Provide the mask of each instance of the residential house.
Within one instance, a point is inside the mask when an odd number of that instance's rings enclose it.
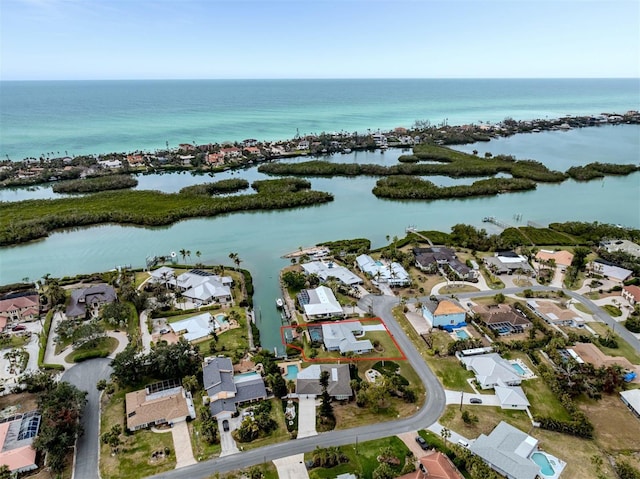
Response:
[[[102,168],[109,169],[118,169],[122,168],[122,164],[121,160],[100,160],[102,161],[98,161],[98,166],[99,164]]]
[[[334,278],[348,286],[352,286],[363,283],[363,279],[358,276],[345,267],[337,265],[332,261],[313,261],[311,262],[302,264],[301,266],[306,275],[314,274],[324,281],[326,281],[330,278]]]
[[[470,445],[469,449],[478,456],[494,470],[508,479],[536,479],[541,476],[541,468],[532,458],[538,451],[538,440],[530,436],[502,420],[489,435],[482,434]],[[554,458],[555,470],[557,474],[564,463]]]
[[[434,301],[428,300],[423,302],[422,311],[423,317],[430,323],[432,327],[446,327],[450,328],[465,325],[466,323],[466,312],[459,304],[453,300],[445,299],[447,300]]]
[[[633,272],[608,261],[598,259],[587,264],[587,269],[593,273],[618,282],[623,282],[631,276]]]
[[[388,263],[381,260],[375,260],[368,255],[363,254],[356,257],[356,263],[361,271],[371,276],[376,282],[388,284],[390,286],[407,286],[411,281],[409,274],[399,263],[395,262]]]
[[[76,289],[71,292],[70,300],[65,312],[68,319],[83,319],[91,317],[94,318],[98,316],[99,310],[103,305],[115,302],[117,298],[115,290],[111,285],[105,284],[98,284],[82,289]]]
[[[203,366],[203,380],[211,413],[215,417],[227,417],[236,412],[239,405],[266,399],[267,394],[263,378],[258,372],[241,374],[234,377],[233,365],[230,358],[222,356],[205,358]]]
[[[526,275],[535,276],[535,271],[528,262],[527,258],[512,251],[504,251],[500,252],[496,252],[493,257],[485,257],[483,260],[489,269],[495,274],[512,274],[521,272],[521,273]]]
[[[611,356],[607,355],[602,351],[593,343],[576,343],[570,348],[566,349],[577,362],[583,361],[590,364],[598,368],[603,367],[618,366],[626,370],[636,372],[639,378],[640,376],[640,365],[636,365],[630,362],[626,357],[618,356]]]
[[[225,156],[221,153],[210,153],[206,156],[206,160],[208,164],[213,165],[219,165],[224,163]]]
[[[523,380],[515,371],[511,364],[505,360],[497,353],[490,353],[481,355],[459,358],[465,366],[467,370],[471,370],[476,376],[476,380],[482,389],[490,389],[499,386],[519,386]]]
[[[327,390],[328,394],[334,399],[339,400],[348,400],[353,394],[350,384],[351,377],[348,364],[314,364],[299,371],[296,378],[296,394],[299,396],[318,396],[322,394],[322,387],[319,382],[321,373],[325,371],[329,373],[329,378]]]
[[[339,351],[343,354],[351,352],[358,354],[362,354],[370,352],[374,349],[370,340],[357,340],[356,336],[360,337],[364,335],[363,327],[359,321],[344,321],[342,322],[326,323],[322,325],[323,342],[327,351]]]
[[[212,331],[222,328],[221,327],[208,311],[204,313],[168,324],[176,335],[181,335],[189,342],[199,340],[208,337]]]
[[[225,160],[229,160],[236,159],[242,157],[242,152],[240,148],[236,147],[226,147],[220,149],[220,154],[222,154]]]
[[[508,387],[502,386],[495,386],[494,390],[499,402],[501,408],[505,409],[526,410],[530,405],[530,404],[523,389],[519,386],[512,386]]]
[[[426,454],[418,459],[418,470],[398,477],[395,479],[463,479],[463,476],[447,456],[439,451],[430,451]]]
[[[190,300],[195,304],[199,306],[214,303],[226,304],[234,302],[230,286],[233,284],[232,278],[216,275],[197,269],[193,269],[178,276],[175,280],[175,286],[182,292],[182,296]]]
[[[636,304],[640,302],[640,287],[635,285],[630,285],[628,286],[623,286],[621,294],[623,298],[627,300],[631,306],[635,306]]]
[[[557,326],[582,327],[584,326],[584,321],[579,314],[550,301],[534,300],[532,299],[527,301],[527,304],[533,312],[548,323]]]
[[[604,241],[600,243],[600,246],[604,248],[608,252],[612,252],[621,251],[634,256],[639,259],[640,255],[640,245],[628,240],[610,240],[608,241]]]
[[[6,295],[0,302],[0,331],[19,322],[32,321],[39,317],[39,295],[31,292],[26,294],[16,294]]]
[[[620,394],[621,400],[625,403],[632,413],[640,419],[640,389],[631,389],[633,390],[621,391]]]
[[[531,326],[531,321],[522,313],[514,309],[511,305],[505,304],[499,304],[495,305],[476,305],[471,308],[473,312],[479,315],[481,319],[488,327],[502,335],[506,335],[514,333],[520,333],[527,329]]]
[[[38,468],[36,460],[36,451],[32,445],[38,434],[41,421],[41,414],[37,411],[31,411],[24,414],[19,414],[9,418],[0,423],[0,464],[7,466],[12,477],[16,477],[20,474],[34,470]]]
[[[177,381],[165,381],[152,384],[143,389],[125,394],[125,401],[127,429],[131,431],[135,431],[162,424],[173,424],[185,421],[189,418],[195,419],[196,415],[194,405],[190,393],[183,388]]]
[[[565,271],[571,265],[573,258],[573,254],[565,250],[557,251],[543,250],[538,251],[535,257],[538,262],[547,262],[553,260],[556,266],[560,268],[561,271]]]
[[[244,153],[251,156],[257,157],[261,157],[262,155],[261,149],[255,146],[245,146],[243,149],[243,153]]]
[[[145,162],[144,156],[141,154],[130,154],[132,155],[127,155],[126,159],[130,167],[134,167],[143,166]]]
[[[153,283],[158,283],[164,285],[168,288],[170,286],[175,288],[176,282],[175,272],[172,268],[165,266],[156,269],[149,272],[150,277],[149,281]]]
[[[341,306],[335,297],[331,289],[325,286],[320,286],[314,289],[306,289],[301,291],[297,296],[298,302],[302,307],[306,316],[310,320],[338,318],[344,317],[344,312]]]
[[[440,268],[453,272],[460,280],[467,281],[477,282],[479,273],[477,270],[469,267],[458,259],[453,249],[444,247],[431,247],[429,248],[414,248],[413,251],[415,259],[415,264],[417,268],[429,273],[436,273]]]

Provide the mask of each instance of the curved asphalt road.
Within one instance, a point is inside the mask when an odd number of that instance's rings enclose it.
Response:
[[[399,303],[397,299],[387,296],[370,296],[362,299],[359,303],[364,305],[363,309],[367,310],[369,304],[373,304],[374,313],[383,318],[389,330],[424,384],[427,391],[427,399],[422,408],[409,418],[369,425],[351,429],[327,432],[314,436],[276,444],[232,455],[201,462],[194,465],[152,476],[153,478],[190,479],[205,478],[217,472],[225,472],[239,469],[284,457],[311,451],[317,447],[345,445],[389,436],[394,434],[426,428],[435,422],[444,411],[446,400],[443,387],[424,361],[412,343],[395,320],[390,310]]]
[[[100,394],[95,385],[101,379],[109,379],[112,370],[110,366],[111,359],[92,359],[75,365],[63,374],[62,380],[70,383],[79,389],[87,392],[87,403],[84,409],[81,420],[85,432],[77,439],[74,470],[72,477],[76,479],[91,479],[98,478],[98,460],[100,428],[99,429]]]

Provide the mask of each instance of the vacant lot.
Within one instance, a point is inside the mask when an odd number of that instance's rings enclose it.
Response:
[[[640,422],[622,402],[618,394],[612,395],[605,395],[600,401],[590,400],[584,400],[579,403],[580,408],[589,418],[595,427],[595,438],[601,447],[611,451],[640,450]]]

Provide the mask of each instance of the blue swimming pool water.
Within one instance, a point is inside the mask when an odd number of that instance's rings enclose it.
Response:
[[[286,380],[296,380],[299,369],[298,369],[297,365],[292,364],[288,364],[290,365],[287,365],[287,373],[285,377]]]
[[[541,453],[537,452],[532,454],[531,458],[541,469],[541,474],[548,476],[555,476],[555,471],[551,465],[547,457]]]
[[[513,363],[511,364],[513,368],[519,375],[523,375],[523,377],[526,373],[524,369],[518,364],[517,363]]]
[[[456,336],[460,339],[462,340],[469,339],[470,336],[468,335],[466,331],[462,330],[457,330],[456,332]]]
[[[383,266],[383,263],[379,261],[375,261],[375,264],[379,266]]]
[[[227,316],[224,314],[217,314],[215,317],[215,318],[219,323],[222,326],[228,324]]]

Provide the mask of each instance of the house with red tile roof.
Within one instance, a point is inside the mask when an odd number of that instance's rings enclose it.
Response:
[[[20,322],[36,320],[39,316],[39,298],[38,294],[28,294],[30,295],[6,297],[0,301],[0,332],[7,326]]]
[[[397,479],[463,479],[462,475],[456,467],[446,455],[438,451],[432,451],[419,459],[418,470],[398,477]]]
[[[635,285],[631,285],[627,286],[623,286],[621,294],[623,298],[624,298],[629,302],[631,306],[635,306],[638,303],[640,303],[640,287]]]
[[[249,155],[257,156],[261,156],[262,154],[260,148],[253,146],[248,146],[243,149],[243,152]]]
[[[214,165],[223,164],[224,162],[224,155],[220,153],[209,153],[207,156],[207,163]]]

